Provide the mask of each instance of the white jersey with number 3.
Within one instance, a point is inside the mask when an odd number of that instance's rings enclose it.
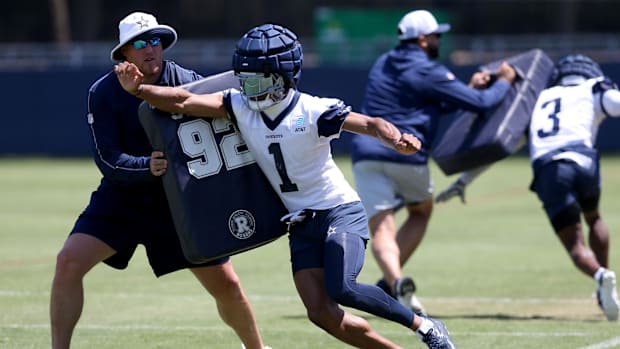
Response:
[[[317,97],[291,90],[285,100],[263,112],[254,111],[247,106],[238,90],[232,88],[225,96],[225,106],[232,120],[237,126],[258,164],[290,213],[303,209],[329,209],[348,202],[359,201],[359,197],[350,185],[332,158],[330,141],[339,137],[344,119],[350,110],[343,102],[337,99]]]
[[[569,86],[555,86],[542,91],[539,96],[531,118],[529,134],[530,156],[532,161],[550,152],[571,144],[581,143],[592,149],[594,145],[599,126],[605,116],[601,106],[600,92],[595,94],[592,88],[604,78],[596,78],[587,80],[579,85]]]

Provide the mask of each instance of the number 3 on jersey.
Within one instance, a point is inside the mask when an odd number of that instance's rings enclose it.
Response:
[[[561,110],[561,98],[557,98],[552,100],[545,102],[541,105],[541,109],[544,109],[548,107],[552,108],[552,112],[548,114],[548,118],[552,120],[552,125],[551,130],[548,131],[543,129],[538,129],[537,133],[538,137],[543,138],[554,135],[558,133],[560,128],[559,126],[560,120],[558,114]]]
[[[188,156],[196,159],[187,162],[187,166],[190,174],[199,179],[218,174],[223,164],[225,165],[227,171],[249,165],[256,162],[246,145],[240,134],[235,127],[228,119],[219,118],[211,120],[211,123],[203,119],[198,119],[180,124],[177,131],[179,141],[184,153]],[[223,133],[231,130],[234,132],[222,136],[218,145],[215,134],[219,133]]]

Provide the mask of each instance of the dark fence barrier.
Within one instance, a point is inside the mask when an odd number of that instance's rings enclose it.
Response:
[[[88,88],[97,78],[107,72],[103,68],[86,68],[78,70],[62,70],[38,72],[25,71],[21,72],[0,72],[0,79],[3,83],[0,92],[5,105],[0,130],[0,156],[90,156],[90,143],[86,121],[86,105]],[[360,109],[366,78],[367,70],[363,68],[333,67],[309,68],[303,70],[300,87],[303,91],[320,96],[341,98],[356,110]],[[605,152],[620,152],[620,118],[610,118],[600,130],[598,140],[599,149]],[[349,152],[350,137],[346,135],[334,142],[334,152],[340,154]],[[620,83],[620,64],[603,66],[606,73],[616,81]],[[452,69],[456,75],[467,80],[476,67],[460,67]],[[206,75],[219,72],[214,69],[197,69]]]

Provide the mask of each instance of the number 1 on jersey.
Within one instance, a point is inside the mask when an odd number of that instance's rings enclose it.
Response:
[[[281,148],[279,143],[271,143],[268,148],[269,153],[273,155],[275,161],[276,169],[283,183],[279,185],[282,192],[287,192],[298,191],[298,188],[296,184],[292,182],[288,176],[285,163],[282,154]]]

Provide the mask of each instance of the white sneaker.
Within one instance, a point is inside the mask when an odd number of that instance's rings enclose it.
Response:
[[[405,306],[409,308],[413,311],[418,314],[424,314],[425,310],[421,303],[418,299],[415,294],[416,286],[412,278],[405,277],[396,280],[394,287],[394,293],[398,301]]]
[[[606,270],[601,277],[599,281],[599,286],[597,290],[597,295],[598,303],[609,321],[617,321],[620,309],[620,300],[619,302],[616,286],[616,276],[614,272],[610,270]]]

